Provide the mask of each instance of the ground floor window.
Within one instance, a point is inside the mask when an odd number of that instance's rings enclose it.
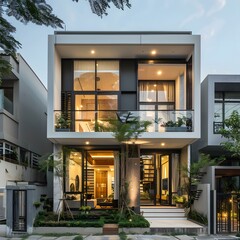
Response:
[[[82,205],[88,205],[95,208],[109,207],[113,206],[113,202],[119,198],[120,181],[120,155],[118,150],[87,150],[81,149],[77,150],[73,149],[67,155],[65,161],[65,172],[64,189],[70,208],[78,208]],[[139,184],[140,198],[140,205],[171,205],[175,204],[172,200],[173,195],[177,193],[180,188],[181,177],[180,174],[180,153],[170,151],[169,153],[142,153],[140,157],[140,166],[139,170],[140,174]]]
[[[89,151],[81,150],[73,150],[66,156],[65,181],[64,187],[70,207],[77,208],[85,203],[90,206],[95,208],[97,207],[101,207],[104,205],[112,205],[114,198],[114,191],[116,187],[116,181],[115,183],[116,176],[115,167],[118,162],[119,155],[118,151],[110,150],[93,150]]]

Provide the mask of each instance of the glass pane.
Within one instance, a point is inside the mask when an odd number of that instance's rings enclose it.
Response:
[[[239,112],[240,112],[240,103],[225,103],[225,119],[229,118],[232,112],[235,110]]]
[[[145,82],[141,82],[140,85],[140,102],[156,102],[156,89],[157,85],[155,83]]]
[[[158,82],[157,88],[158,94],[158,102],[174,102],[174,83],[170,83]]]
[[[104,119],[115,118],[115,112],[118,108],[118,102],[117,95],[98,95],[97,100],[98,98],[98,110],[99,112],[98,119]],[[113,110],[114,111],[109,111],[109,110]]]
[[[74,90],[77,91],[94,91],[95,89],[95,61],[74,61]]]
[[[75,111],[76,109],[75,116],[75,131],[78,132],[89,132],[93,131],[94,127],[95,115],[95,95],[76,95],[75,98]]]
[[[217,122],[222,122],[223,120],[223,114],[222,103],[215,103],[214,106],[214,121]]]
[[[223,92],[215,92],[215,100],[223,100]]]
[[[97,79],[96,77],[97,83],[97,90],[102,91],[118,91],[119,89],[119,62],[117,61],[98,61],[97,64]]]
[[[81,192],[82,190],[82,154],[79,152],[75,152],[71,151],[69,155],[70,156],[67,156],[66,178],[65,181],[65,188],[67,192]],[[79,200],[80,202],[80,195],[74,195],[70,197],[72,197],[72,200]]]
[[[161,157],[161,203],[164,204],[169,204],[169,156],[167,155]]]
[[[240,101],[240,96],[239,92],[225,92],[225,101]],[[240,102],[239,103],[240,105]]]

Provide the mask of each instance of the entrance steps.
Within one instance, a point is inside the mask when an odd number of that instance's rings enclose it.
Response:
[[[207,234],[207,227],[205,226],[200,225],[191,221],[187,220],[184,209],[180,208],[173,207],[153,206],[142,206],[140,209],[141,214],[146,218],[150,224],[150,232],[153,233],[163,233],[170,234],[174,233],[181,234]]]
[[[180,208],[172,207],[151,207],[143,206],[145,207],[141,207],[140,210],[141,213],[147,220],[148,218],[153,219],[172,219],[184,220],[188,219],[186,218],[184,209]]]

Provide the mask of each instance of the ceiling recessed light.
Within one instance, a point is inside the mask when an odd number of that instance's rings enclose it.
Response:
[[[151,53],[152,55],[156,55],[156,50],[152,50]]]
[[[91,54],[95,54],[95,51],[93,50],[91,50]]]
[[[161,146],[165,146],[165,143],[161,143]]]
[[[91,142],[87,141],[85,143],[86,145],[90,145],[88,144]]]
[[[154,84],[154,88],[155,87],[158,85]]]
[[[161,75],[162,73],[162,71],[158,71],[157,74],[157,75]]]

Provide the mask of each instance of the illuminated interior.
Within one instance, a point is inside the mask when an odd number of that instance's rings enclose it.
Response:
[[[70,199],[76,201],[80,204],[81,195],[84,196],[92,207],[96,207],[101,202],[108,201],[112,201],[114,192],[114,159],[118,158],[118,152],[113,151],[109,150],[102,150],[100,151],[88,151],[84,153],[85,159],[83,160],[82,152],[71,151],[68,158],[68,163],[66,168],[65,187],[65,192],[67,192]]]

